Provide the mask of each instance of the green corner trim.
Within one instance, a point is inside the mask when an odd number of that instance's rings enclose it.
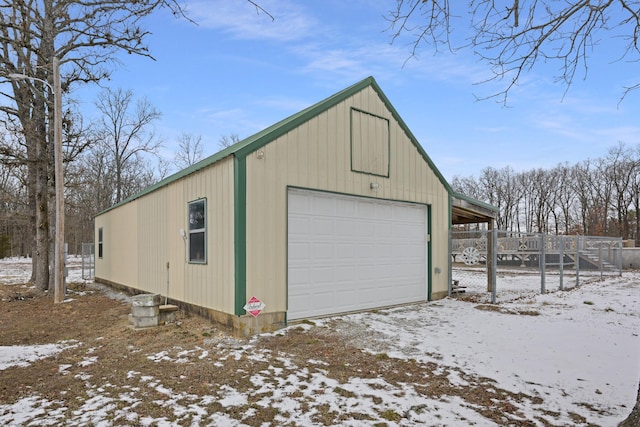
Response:
[[[427,294],[427,300],[432,302],[432,279],[433,281],[432,272],[432,235],[432,207],[429,203],[427,206],[427,232],[430,237],[427,243],[427,261],[428,265],[427,274],[427,281],[428,285]]]
[[[244,306],[247,300],[246,293],[246,183],[246,156],[234,156],[234,252],[235,274],[234,299],[234,307],[235,315],[240,316],[244,314]]]

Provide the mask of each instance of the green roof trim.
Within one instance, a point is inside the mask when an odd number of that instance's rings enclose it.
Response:
[[[381,89],[373,77],[367,77],[361,81],[271,126],[186,168],[160,181],[129,197],[117,204],[101,212],[97,216],[151,193],[213,164],[231,155],[238,157],[245,157],[249,154],[329,109],[367,87],[371,86],[382,100],[394,118],[400,125],[413,144],[447,190],[452,194],[452,189],[400,116]]]

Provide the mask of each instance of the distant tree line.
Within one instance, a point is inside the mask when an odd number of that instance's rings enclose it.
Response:
[[[573,165],[562,163],[550,169],[533,169],[518,173],[508,166],[500,169],[489,167],[482,170],[479,177],[455,177],[451,183],[454,190],[498,207],[500,211],[496,226],[500,230],[524,232],[540,232],[560,234],[577,234],[598,236],[621,237],[625,239],[635,239],[637,245],[640,239],[640,222],[637,215],[640,210],[640,145],[633,147],[620,143],[608,151],[606,157],[586,160]]]

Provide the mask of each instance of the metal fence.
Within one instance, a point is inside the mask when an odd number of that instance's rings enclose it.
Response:
[[[95,269],[94,243],[82,243],[81,248],[81,256],[82,280],[90,280],[94,279]]]
[[[567,236],[538,233],[523,233],[494,230],[493,231],[451,231],[451,283],[448,295],[476,293],[490,293],[491,302],[496,302],[497,294],[501,295],[501,300],[520,297],[524,293],[538,292],[544,293],[552,289],[563,289],[579,285],[582,280],[604,277],[606,275],[620,275],[622,271],[622,239],[618,238],[586,236]]]

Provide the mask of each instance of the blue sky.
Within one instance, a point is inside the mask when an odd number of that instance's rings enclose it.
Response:
[[[455,176],[478,176],[483,168],[512,166],[516,171],[551,167],[564,162],[573,164],[586,159],[606,156],[608,149],[621,142],[633,146],[640,144],[640,90],[632,93],[619,103],[624,86],[640,82],[639,63],[616,61],[622,51],[604,35],[600,47],[591,54],[587,77],[579,73],[566,95],[564,86],[553,82],[557,64],[549,64],[526,74],[520,84],[510,92],[507,107],[492,100],[479,101],[475,98],[490,95],[502,87],[495,84],[477,84],[490,76],[489,68],[468,51],[435,55],[429,47],[423,47],[416,58],[409,59],[412,38],[408,36],[391,43],[391,33],[385,31],[389,24],[385,17],[396,1],[326,0],[320,1],[262,0],[258,2],[275,17],[275,22],[243,0],[188,0],[188,14],[198,25],[175,18],[165,11],[148,18],[144,24],[152,33],[147,40],[155,60],[126,55],[108,85],[113,88],[131,89],[137,97],[146,97],[163,116],[156,124],[156,133],[165,140],[164,157],[172,158],[179,136],[184,132],[202,136],[206,156],[218,151],[220,137],[235,134],[244,138],[369,76],[373,76],[389,99],[446,179],[451,180]],[[82,110],[91,111],[96,91],[87,89],[76,92]]]

